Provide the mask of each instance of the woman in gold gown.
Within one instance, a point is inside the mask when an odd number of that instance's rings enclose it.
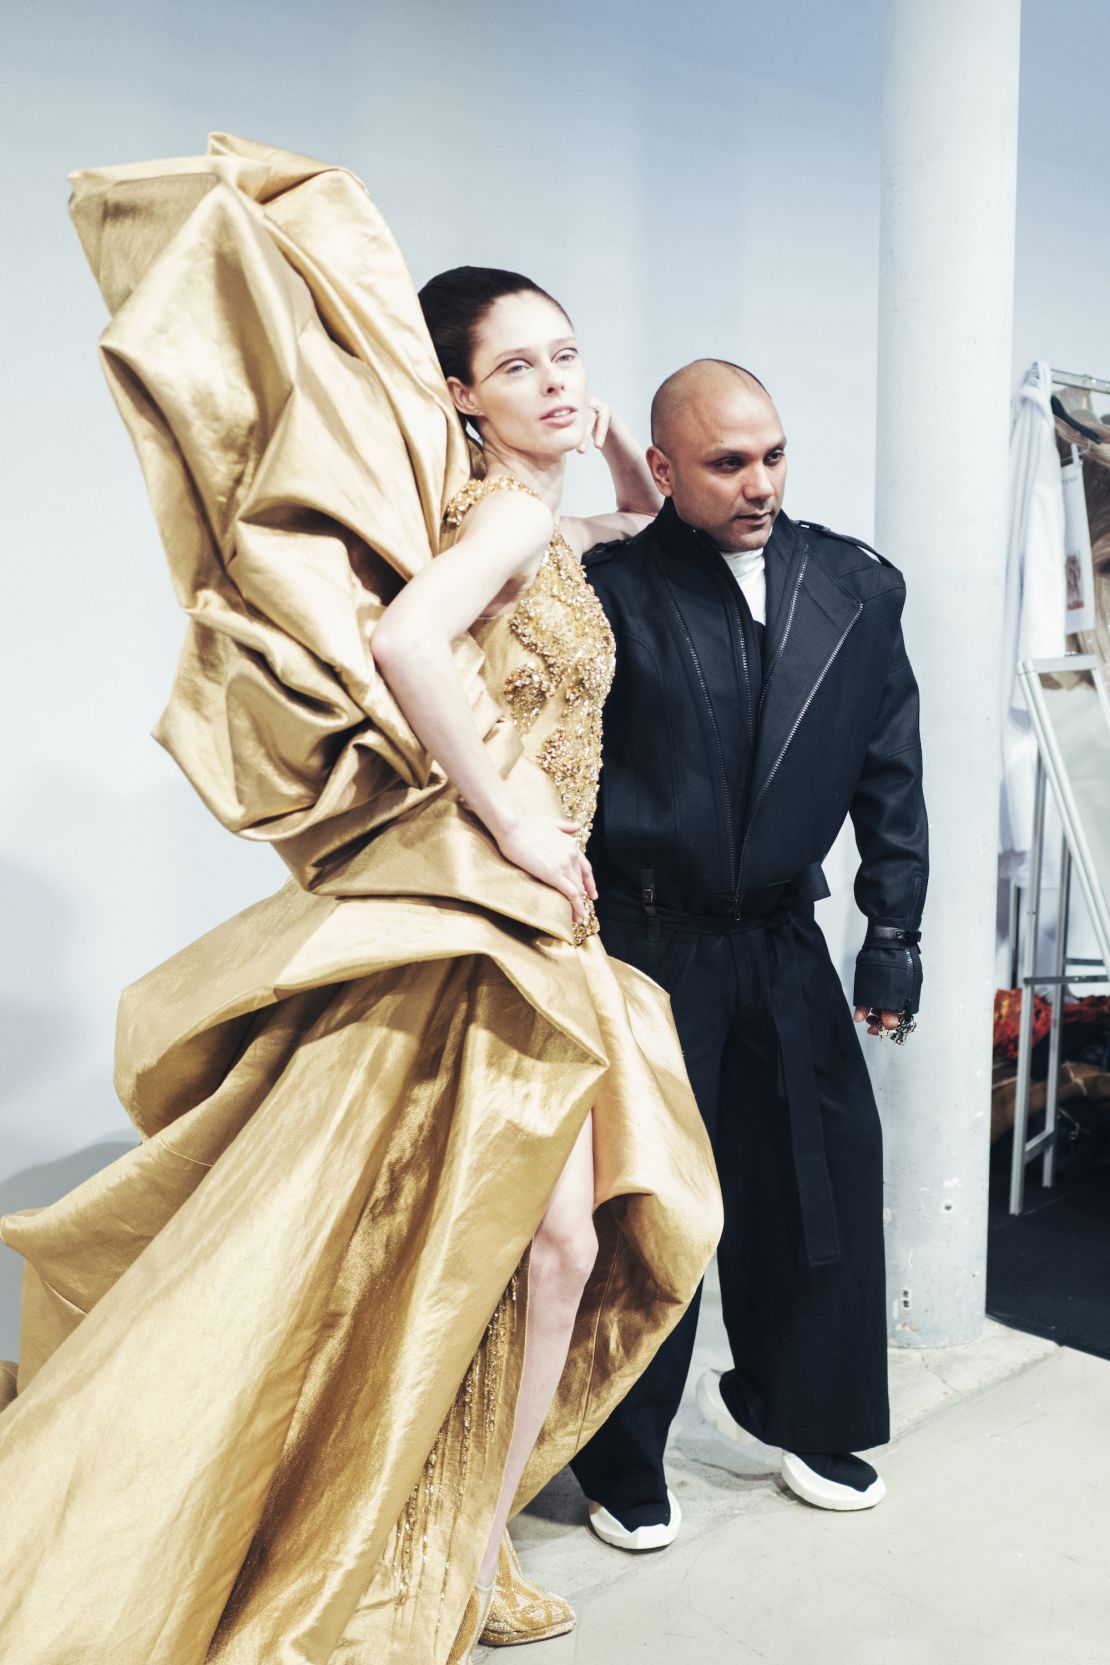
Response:
[[[600,949],[582,848],[596,790],[601,706],[612,670],[608,630],[555,517],[564,453],[582,440],[585,392],[555,303],[517,294],[503,304],[528,341],[477,331],[485,359],[451,386],[488,441],[479,481],[404,264],[364,189],[342,169],[217,135],[206,156],[75,175],[72,214],[112,316],[101,345],[110,384],[138,450],[189,629],[158,736],[225,826],[276,847],[292,873],[283,890],[204,936],[123,994],[117,1042],[117,1089],[144,1139],[135,1150],[48,1209],[6,1217],[1,1235],[26,1258],[20,1361],[0,1423],[0,1659],[11,1665],[441,1665],[470,1656],[503,1517],[531,1497],[601,1423],[686,1307],[715,1244],[721,1218],[713,1165],[662,992]]]

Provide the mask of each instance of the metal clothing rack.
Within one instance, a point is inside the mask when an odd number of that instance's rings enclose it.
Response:
[[[1058,1093],[1063,1010],[1067,985],[1082,983],[1104,983],[1109,973],[1101,958],[1074,957],[1067,953],[1072,857],[1066,832],[1062,838],[1054,963],[1050,974],[1038,974],[1036,968],[1045,832],[1047,779],[1044,764],[1038,747],[1029,883],[1020,933],[1020,978],[1014,982],[1022,991],[1009,1202],[1010,1215],[1023,1213],[1026,1168],[1039,1157],[1043,1158],[1041,1184],[1047,1189],[1055,1183]],[[1028,1131],[1033,1043],[1034,994],[1038,987],[1053,988],[1046,1089],[1044,1129],[1030,1138]],[[1099,970],[1079,970],[1095,966]]]
[[[1095,392],[1110,397],[1110,380],[1100,379],[1087,374],[1079,374],[1051,368],[1050,375],[1053,385]]]
[[[1064,814],[1053,972],[1043,975],[1036,970],[1044,850],[1047,779],[1044,753],[1053,751],[1031,706],[1038,739],[1033,833],[1028,891],[1023,897],[1018,886],[1011,886],[1010,911],[1011,986],[1022,989],[1009,1211],[1013,1215],[1023,1212],[1026,1168],[1042,1157],[1042,1183],[1046,1188],[1054,1185],[1062,1018],[1066,986],[1075,983],[1105,983],[1110,977],[1110,958],[1081,958],[1067,954],[1072,858],[1068,834],[1069,815]],[[1039,986],[1053,989],[1044,1128],[1031,1138],[1028,1131],[1033,1043],[1034,992]],[[1049,371],[1052,386],[1073,388],[1110,397],[1110,380],[1053,368]],[[1085,894],[1090,884],[1083,861],[1078,872]],[[1034,668],[1027,662],[1019,668],[1023,676]],[[1072,661],[1077,665],[1090,662],[1078,657]]]
[[[1019,985],[1022,991],[1009,1213],[1023,1212],[1026,1168],[1039,1157],[1043,1158],[1042,1181],[1046,1188],[1054,1184],[1059,1072],[1065,987],[1074,983],[1105,983],[1110,977],[1110,887],[1097,869],[1067,764],[1046,709],[1040,674],[1078,673],[1089,678],[1110,734],[1110,704],[1095,656],[1069,655],[1063,658],[1020,662],[1018,669],[1038,748],[1029,882],[1021,924]],[[1061,821],[1062,839],[1056,939],[1053,972],[1039,975],[1036,969],[1045,835],[1047,789],[1050,783]],[[1044,1128],[1031,1138],[1028,1133],[1033,1044],[1034,992],[1038,986],[1053,988]],[[1072,867],[1089,912],[1098,952],[1096,958],[1081,958],[1067,953]]]

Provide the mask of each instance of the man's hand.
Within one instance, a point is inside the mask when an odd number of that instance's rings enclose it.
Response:
[[[868,1022],[868,1034],[872,1036],[878,1036],[880,1032],[880,1020],[882,1029],[889,1030],[896,1030],[899,1026],[901,1019],[901,1014],[884,1010],[878,1013],[872,1009],[865,1007],[857,1006],[854,1010],[854,1022],[859,1023]]]

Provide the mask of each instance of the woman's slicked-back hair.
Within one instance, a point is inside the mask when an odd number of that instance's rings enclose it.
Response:
[[[496,301],[504,296],[522,293],[534,293],[550,301],[568,316],[558,302],[546,291],[522,274],[496,268],[461,266],[441,273],[430,279],[419,292],[419,299],[430,335],[445,378],[454,377],[466,384],[472,380],[472,361],[478,330],[486,314]]]

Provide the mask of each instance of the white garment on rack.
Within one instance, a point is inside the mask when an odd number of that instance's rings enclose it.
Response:
[[[1022,659],[1060,657],[1066,652],[1065,518],[1061,474],[1051,403],[1051,372],[1045,361],[1036,361],[1027,373],[1015,399],[1011,431],[1009,524],[1004,609],[1001,709],[1002,775],[1000,827],[1000,876],[1026,885],[1032,830],[1037,746],[1017,675],[1017,664]],[[1046,846],[1046,881],[1058,864]]]

